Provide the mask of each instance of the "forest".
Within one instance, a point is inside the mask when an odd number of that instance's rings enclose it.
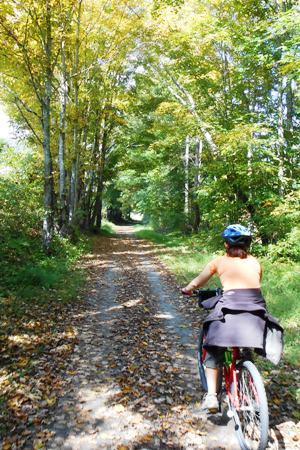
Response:
[[[42,235],[44,250],[50,253],[56,236],[68,237],[80,230],[98,230],[102,224],[103,204],[111,217],[127,217],[131,211],[138,211],[159,230],[179,230],[210,235],[218,233],[226,223],[240,221],[249,223],[256,233],[259,246],[276,245],[269,250],[279,256],[299,259],[299,8],[294,1],[223,0],[205,1],[129,1],[24,1],[11,0],[1,6],[1,99],[23,145],[23,150],[12,150],[4,141],[1,145],[1,207],[1,235],[6,236],[18,229],[17,223],[21,213],[23,234],[30,240],[35,234]]]
[[[47,308],[59,300],[63,305],[76,296],[85,279],[84,273],[76,268],[79,258],[88,252],[97,234],[111,233],[106,221],[132,224],[131,213],[139,213],[151,231],[140,235],[175,245],[191,243],[190,247],[205,254],[218,251],[221,243],[220,233],[229,223],[241,223],[250,227],[254,235],[252,252],[266,261],[270,270],[280,267],[275,277],[285,275],[291,298],[299,279],[300,245],[300,57],[300,9],[297,0],[7,0],[0,5],[0,104],[12,123],[15,136],[14,143],[0,139],[0,303],[4,323],[0,338],[5,344],[8,335],[28,313],[28,305],[41,304],[46,318],[49,312],[49,331],[54,318]],[[297,338],[293,321],[290,340]]]

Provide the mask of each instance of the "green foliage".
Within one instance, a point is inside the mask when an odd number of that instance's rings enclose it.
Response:
[[[112,237],[116,235],[115,231],[114,230],[114,225],[111,223],[107,221],[105,221],[102,223],[101,230],[101,235],[109,237]]]
[[[0,231],[2,238],[7,235],[19,236],[23,234],[36,234],[35,228],[37,223],[41,222],[42,218],[42,194],[43,190],[42,181],[39,175],[39,171],[42,170],[42,163],[36,154],[33,154],[27,149],[14,150],[3,144],[0,156]],[[22,245],[26,245],[24,241]]]
[[[157,230],[199,230],[200,234],[216,236],[229,222],[242,222],[251,226],[256,232],[255,252],[268,253],[266,246],[290,238],[291,227],[299,224],[297,195],[300,163],[299,156],[299,97],[295,89],[299,79],[296,45],[299,38],[298,11],[293,1],[279,5],[275,8],[260,1],[239,3],[229,0],[204,3],[183,2],[178,9],[169,2],[156,2],[157,12],[150,23],[151,44],[143,54],[142,69],[134,76],[134,82],[129,90],[129,105],[125,112],[126,126],[119,129],[116,139],[119,158],[112,182],[121,192],[120,199],[125,207],[143,212]],[[184,163],[185,141],[188,135],[190,139],[188,174]],[[183,203],[188,190],[189,210],[185,215]],[[201,141],[201,154],[196,157],[196,143]],[[297,249],[285,253],[297,260]],[[153,36],[157,37],[159,44],[153,45]],[[214,238],[207,238],[214,249]]]
[[[268,255],[274,260],[282,259],[287,260],[289,259],[295,261],[300,262],[300,227],[295,227],[288,233],[287,233],[283,240],[278,241],[274,244],[269,245],[268,250]]]
[[[300,344],[299,337],[300,315],[300,305],[297,297],[300,287],[300,268],[299,263],[284,262],[274,261],[270,262],[268,258],[263,258],[262,262],[264,274],[263,279],[263,290],[267,303],[269,309],[272,314],[277,317],[284,328],[285,332],[285,344],[284,353],[287,360],[298,365],[300,364]]]
[[[2,144],[0,155],[0,170],[1,174],[0,183],[0,262],[1,268],[0,291],[0,297],[10,297],[32,301],[40,301],[45,300],[55,292],[62,299],[71,297],[82,280],[80,273],[73,273],[74,265],[86,247],[85,241],[81,238],[75,246],[67,239],[56,236],[54,240],[51,256],[46,256],[42,248],[41,225],[43,212],[42,203],[42,193],[43,189],[42,180],[39,174],[42,169],[42,163],[37,154],[26,148],[16,149],[9,148],[6,144]]]
[[[154,230],[147,225],[141,226],[138,225],[134,228],[136,229],[135,234],[138,238],[142,239],[146,239],[150,240],[155,243],[167,245],[169,247],[176,247],[181,246],[184,238],[181,233],[176,232],[165,234],[160,233]]]
[[[78,271],[73,275],[74,264],[86,249],[87,243],[81,239],[81,242],[76,245],[72,244],[67,240],[56,236],[54,244],[54,248],[51,256],[45,256],[42,249],[40,237],[26,240],[10,238],[2,243],[0,248],[1,252],[0,262],[2,266],[2,275],[0,285],[0,297],[16,297],[31,301],[40,301],[47,300],[52,292],[57,294],[61,299],[66,298],[70,298],[75,292],[77,286],[81,284],[82,276]],[[11,258],[6,258],[8,254]]]
[[[260,226],[260,232],[266,239],[266,241],[274,244],[271,250],[272,255],[276,255],[276,247],[284,247],[286,240],[287,242],[287,246],[293,246],[293,235],[295,235],[300,226],[300,190],[298,189],[288,194],[283,198],[276,197],[274,196],[265,200],[261,205]],[[292,260],[299,257],[292,248],[290,248]],[[287,247],[287,251],[286,256],[289,251]]]

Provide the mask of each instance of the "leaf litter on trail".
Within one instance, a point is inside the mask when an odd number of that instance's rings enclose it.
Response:
[[[197,386],[188,387],[189,373],[185,373],[184,360],[185,348],[179,345],[175,328],[172,333],[166,330],[164,320],[157,317],[157,300],[151,291],[146,275],[132,262],[127,259],[119,262],[120,266],[124,267],[122,278],[118,280],[117,298],[115,304],[119,307],[112,323],[109,334],[101,336],[101,329],[98,330],[98,337],[109,342],[110,350],[104,361],[92,363],[97,369],[96,376],[103,376],[105,383],[118,383],[120,390],[109,399],[109,403],[114,409],[117,415],[126,415],[127,410],[139,413],[132,421],[133,425],[150,417],[154,428],[151,433],[146,432],[135,441],[158,449],[160,445],[187,447],[180,443],[193,441],[198,434],[200,441],[207,433],[204,423],[198,418],[192,418],[187,407],[199,401],[201,396]],[[57,310],[52,314],[48,312],[43,315],[44,319],[34,323],[34,314],[29,314],[24,333],[35,337],[34,346],[28,342],[21,347],[15,344],[5,351],[6,361],[3,380],[1,386],[5,390],[6,400],[13,403],[9,413],[13,420],[11,424],[16,430],[19,448],[31,435],[24,434],[29,424],[36,424],[36,428],[47,429],[47,423],[64,383],[61,376],[66,366],[66,361],[78,342],[74,320],[74,310],[80,323],[83,317],[82,313],[89,305],[81,305],[71,310]],[[295,428],[288,420],[292,414],[287,407],[294,404],[293,397],[286,394],[288,384],[282,384],[279,390],[274,389],[271,370],[269,374],[269,399],[275,391],[278,402],[271,406],[272,420],[276,422],[277,418],[285,422],[286,427],[280,427],[279,420],[274,424],[283,435],[288,436],[288,429],[292,430],[289,437],[285,437],[285,443],[293,443],[285,448],[295,448]],[[200,321],[196,307],[179,299],[177,305],[185,319],[185,323],[181,322],[179,328],[194,330],[196,336]],[[35,444],[43,447],[52,434],[37,437]],[[77,371],[73,368],[66,370],[69,380],[77,376]],[[114,448],[125,450],[130,447],[120,442]],[[4,440],[3,449],[9,450],[13,443]],[[280,373],[274,375],[274,380],[280,380],[284,369],[280,368]],[[288,381],[292,380],[289,368],[285,367]],[[91,274],[92,280],[100,275],[95,269],[95,274]],[[19,328],[19,324],[15,323],[13,330]],[[282,412],[286,419],[279,418]],[[119,249],[122,244],[117,243]]]
[[[1,345],[0,354],[1,358],[0,377],[1,403],[0,419],[1,423],[0,433],[6,437],[3,444],[4,449],[13,445],[21,449],[23,440],[21,435],[27,439],[36,432],[31,425],[39,426],[52,407],[57,403],[57,393],[61,390],[63,383],[62,374],[66,364],[66,359],[73,349],[77,342],[76,329],[76,322],[81,320],[82,303],[77,301],[69,304],[58,303],[53,300],[47,304],[23,303],[22,308],[22,315],[15,316],[13,307],[9,303],[1,318],[2,329],[0,337]],[[35,448],[44,448],[40,440],[34,443]],[[50,435],[46,433],[46,438]]]

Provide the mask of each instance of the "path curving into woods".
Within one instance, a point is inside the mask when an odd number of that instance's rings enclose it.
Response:
[[[51,450],[89,450],[112,449],[121,450],[180,449],[239,450],[232,423],[228,421],[226,414],[206,415],[200,408],[203,393],[198,381],[196,354],[196,343],[203,312],[199,311],[195,301],[181,297],[176,282],[155,256],[159,250],[152,244],[135,238],[130,227],[118,227],[118,236],[110,238],[102,237],[96,239],[93,253],[85,256],[83,265],[89,274],[86,292],[86,307],[82,320],[76,323],[78,342],[67,364],[65,390],[45,423],[48,435],[47,442],[40,447],[28,443],[24,448],[44,448]],[[274,439],[269,448],[297,448],[297,443],[292,447],[280,446]]]

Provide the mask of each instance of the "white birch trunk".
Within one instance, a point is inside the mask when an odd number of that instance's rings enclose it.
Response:
[[[166,71],[170,79],[175,87],[175,89],[169,84],[166,85],[166,87],[169,91],[175,98],[178,102],[188,109],[195,119],[199,127],[200,131],[208,145],[208,146],[214,158],[219,156],[219,150],[211,134],[208,129],[208,127],[201,118],[197,110],[195,101],[193,97],[190,93],[173,75]],[[160,75],[160,70],[155,69],[153,66],[150,66],[151,71],[155,74],[155,76]]]
[[[279,191],[280,195],[283,196],[285,188],[285,159],[287,143],[285,138],[284,129],[284,111],[285,107],[284,102],[284,94],[286,86],[286,81],[287,83],[286,77],[283,77],[280,83],[281,83],[279,87],[278,94],[278,158],[279,162],[278,167]]]
[[[200,186],[201,180],[201,171],[202,159],[203,143],[202,138],[201,140],[198,136],[196,139],[195,156],[195,171],[194,184],[196,188]]]
[[[250,143],[247,150],[247,171],[249,191],[249,200],[253,199],[252,198],[252,185],[253,169],[252,165],[253,157],[253,145],[254,144]]]
[[[190,142],[190,138],[191,137],[187,136],[185,142],[184,164],[185,181],[184,190],[184,211],[185,215],[189,216],[189,162]]]
[[[200,210],[200,206],[197,199],[197,190],[201,183],[201,168],[202,162],[203,140],[198,137],[196,137],[195,153],[194,164],[195,168],[194,183],[193,216],[193,228],[196,233],[199,229],[201,219]]]
[[[78,192],[78,178],[79,154],[79,127],[78,118],[79,110],[78,112],[79,90],[78,74],[79,66],[79,56],[80,38],[81,16],[81,12],[82,0],[78,4],[77,26],[76,31],[75,54],[75,58],[73,75],[74,83],[74,97],[75,115],[73,131],[73,154],[71,171],[70,190],[70,198],[69,219],[69,223],[74,222],[77,205]]]
[[[65,231],[67,218],[66,205],[66,185],[65,162],[65,158],[66,128],[66,112],[68,96],[68,89],[67,74],[65,60],[65,54],[64,43],[62,40],[61,49],[61,61],[60,94],[61,109],[60,111],[59,134],[58,153],[59,175],[59,202],[61,229],[61,231],[64,235]]]
[[[46,0],[46,27],[45,48],[46,64],[45,89],[42,101],[42,115],[43,137],[44,163],[44,200],[45,214],[43,222],[43,243],[45,251],[49,254],[51,246],[54,230],[54,195],[53,174],[52,159],[50,141],[50,114],[52,90],[52,78],[51,59],[52,55],[51,34],[51,8],[50,1]]]

